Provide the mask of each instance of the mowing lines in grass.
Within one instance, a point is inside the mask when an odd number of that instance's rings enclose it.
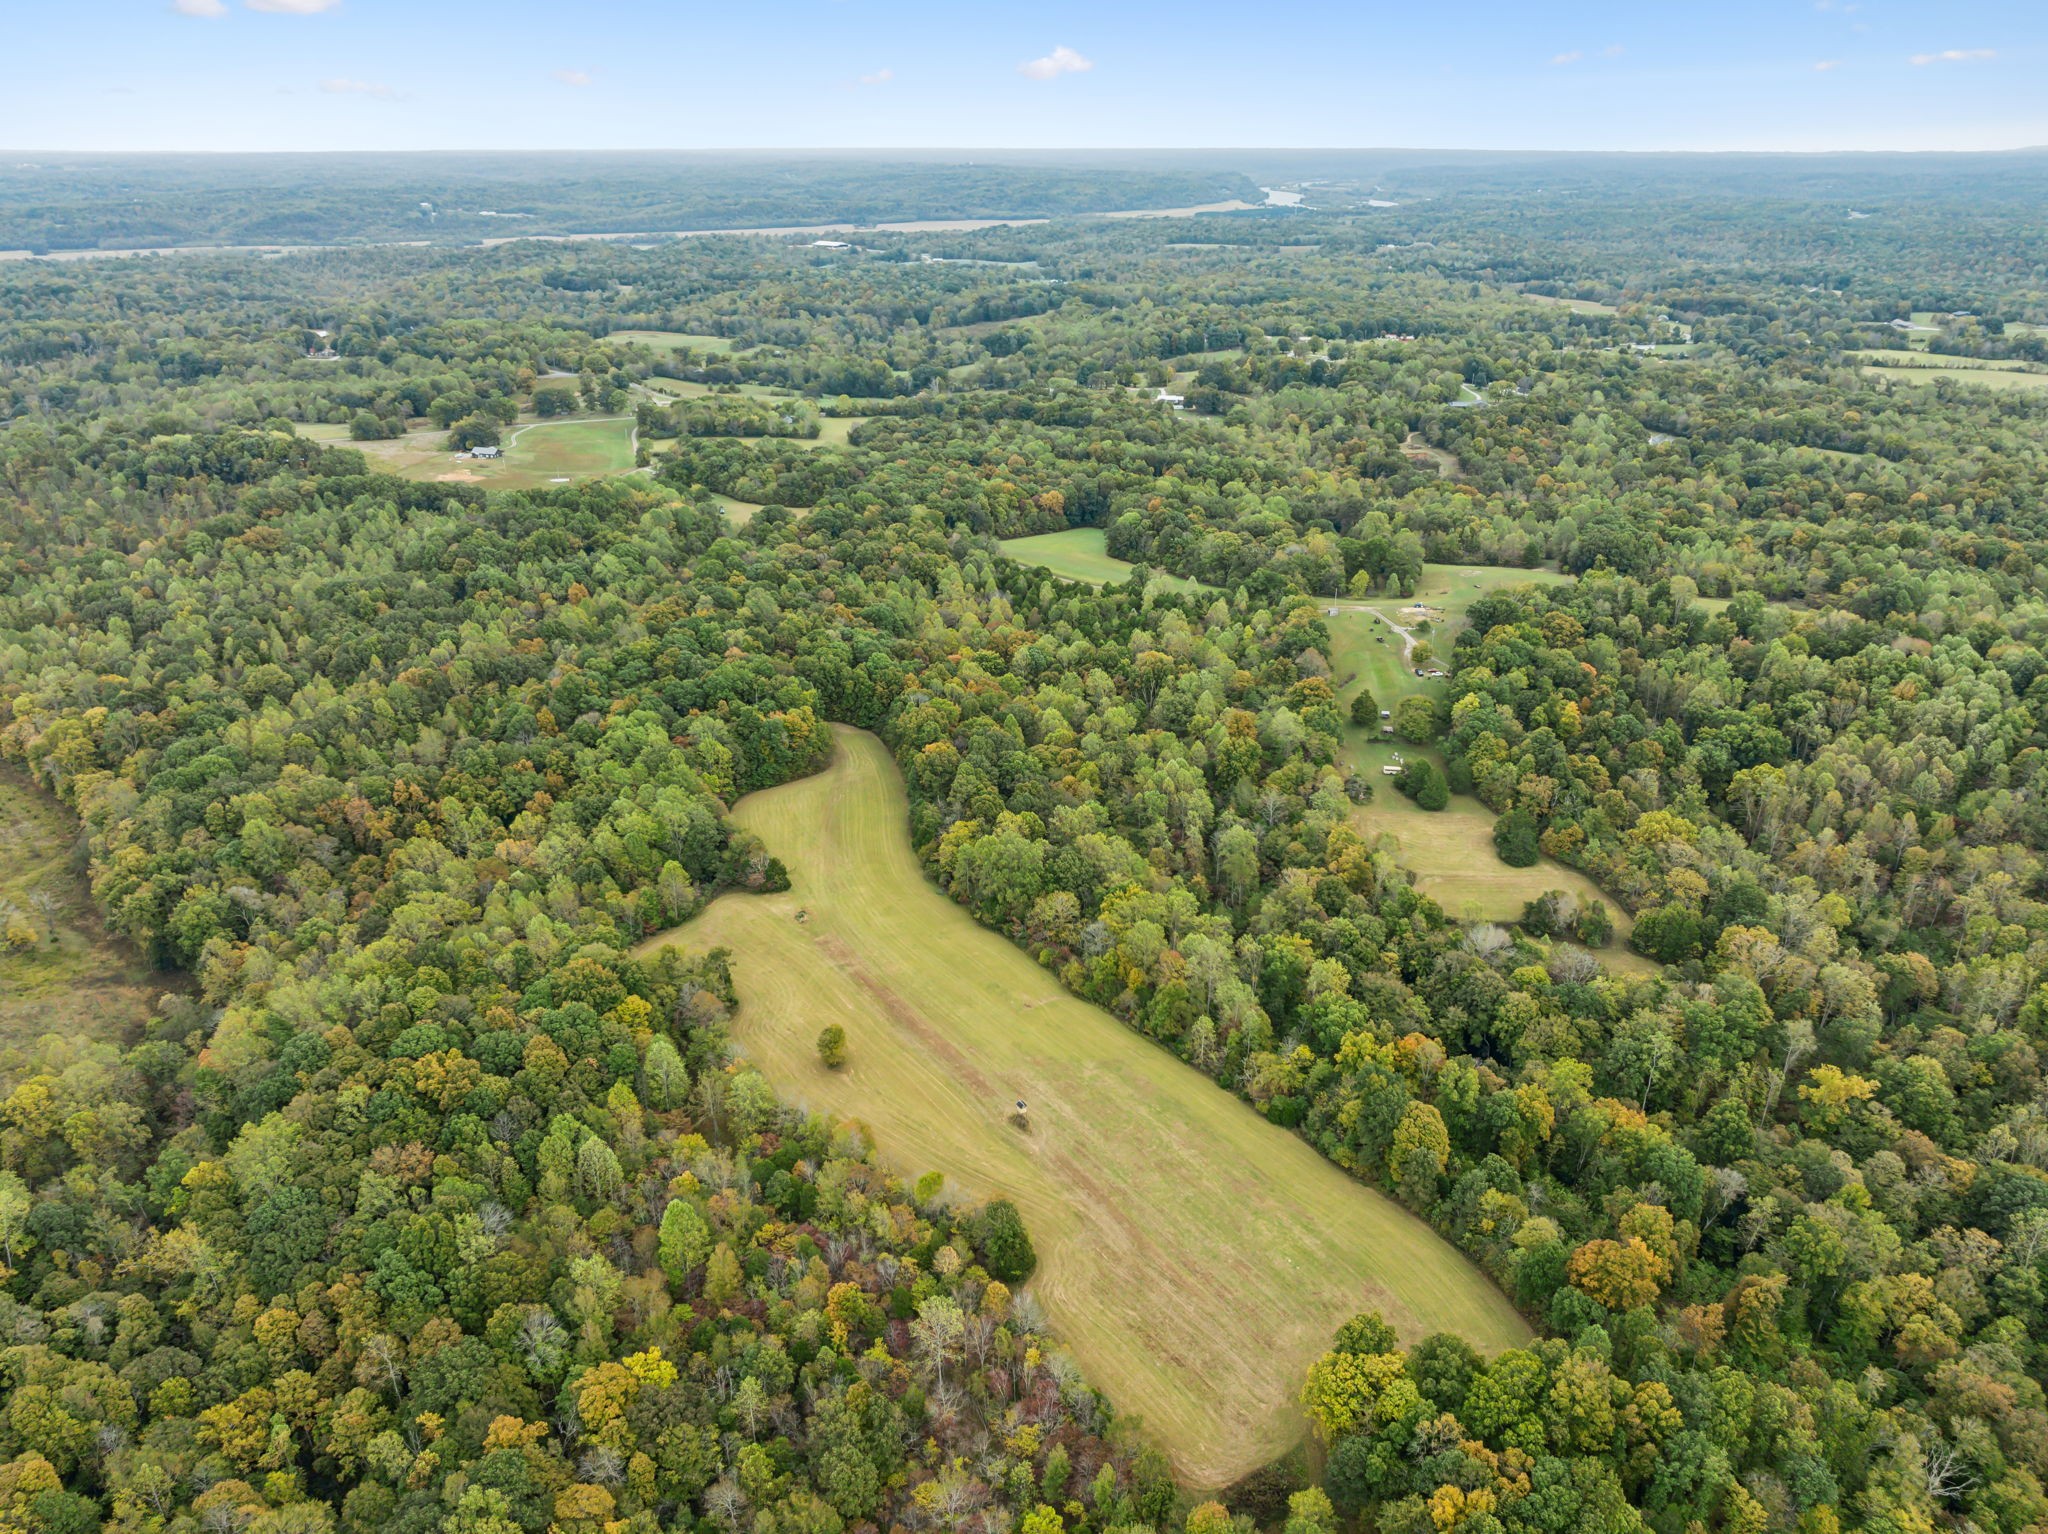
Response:
[[[1294,1397],[1335,1324],[1367,1305],[1381,1308],[1408,1339],[1436,1329],[1458,1331],[1489,1352],[1527,1339],[1523,1322],[1484,1276],[1418,1218],[1346,1174],[1169,1053],[1065,990],[1020,949],[986,929],[926,880],[907,837],[907,801],[894,763],[876,737],[841,728],[828,772],[743,799],[733,815],[791,869],[789,893],[722,898],[688,926],[652,942],[732,949],[741,1002],[734,1042],[788,1098],[812,1110],[868,1124],[883,1158],[904,1175],[937,1169],[969,1196],[1010,1196],[1023,1212],[1042,1259],[1031,1288],[1090,1378],[1175,1453],[1182,1476],[1199,1487],[1221,1486],[1288,1449],[1302,1430]],[[848,1062],[836,1072],[820,1065],[814,1041],[832,1023],[847,1029]],[[1014,1127],[1007,1109],[1018,1098],[1030,1103],[1029,1131]]]

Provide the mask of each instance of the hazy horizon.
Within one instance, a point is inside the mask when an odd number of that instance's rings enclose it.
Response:
[[[19,122],[39,125],[8,153],[500,151],[782,152],[859,146],[949,150],[1311,146],[1390,144],[1486,151],[1540,137],[1543,150],[1774,153],[2001,151],[2048,145],[2048,101],[2027,84],[2048,61],[2048,15],[2016,0],[1959,0],[1936,8],[1903,0],[1731,0],[1705,26],[1694,14],[1614,3],[1576,4],[1567,15],[1482,0],[1461,9],[1448,36],[1440,12],[1402,6],[1283,0],[1255,14],[1211,0],[1104,8],[1070,2],[969,13],[928,0],[771,0],[740,13],[681,11],[638,0],[584,7],[572,22],[538,0],[441,0],[423,25],[419,7],[394,0],[79,0],[26,12],[14,22],[0,80]]]

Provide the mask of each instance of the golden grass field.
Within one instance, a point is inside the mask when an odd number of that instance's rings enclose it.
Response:
[[[87,882],[71,865],[80,829],[68,810],[12,767],[0,768],[0,837],[9,851],[0,861],[0,927],[9,911],[22,912],[41,937],[33,948],[18,951],[0,943],[0,1052],[50,1032],[128,1042],[138,1034],[157,997],[180,983],[179,978],[156,971],[131,945],[108,936],[90,899]]]
[[[1219,1487],[1290,1448],[1303,1430],[1296,1399],[1304,1371],[1342,1320],[1366,1307],[1380,1308],[1410,1341],[1432,1330],[1459,1331],[1488,1352],[1524,1342],[1529,1329],[1491,1282],[1425,1224],[1104,1011],[1075,998],[1017,947],[979,924],[926,879],[907,838],[907,798],[894,762],[875,736],[842,728],[827,772],[745,798],[732,816],[788,864],[794,885],[786,894],[723,897],[687,926],[650,942],[731,948],[741,997],[734,1040],[786,1098],[816,1112],[866,1124],[883,1159],[906,1176],[937,1168],[964,1197],[1009,1196],[1022,1211],[1042,1260],[1030,1288],[1090,1379],[1174,1452],[1179,1473],[1197,1487]],[[849,1062],[837,1072],[818,1063],[814,1039],[831,1022],[847,1029]],[[1012,1127],[1010,1104],[1028,1101],[1030,1129]]]

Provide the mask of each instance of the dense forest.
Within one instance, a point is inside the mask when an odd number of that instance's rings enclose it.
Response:
[[[25,1534],[983,1530],[1628,1531],[2031,1530],[2048,1520],[2048,865],[2048,268],[2030,159],[1884,193],[1883,166],[1825,185],[1797,165],[1763,186],[1711,163],[1653,231],[1638,176],[1593,165],[1548,214],[1508,162],[1456,167],[1457,188],[1403,206],[865,236],[845,251],[761,238],[0,265],[0,752],[76,814],[91,893],[113,930],[186,976],[136,1034],[54,1033],[0,1055],[0,1523]],[[912,840],[933,880],[1060,979],[1442,1232],[1541,1334],[1497,1355],[1358,1315],[1302,1381],[1303,1449],[1226,1490],[1176,1486],[1169,1454],[1058,1351],[1018,1211],[895,1175],[858,1127],[799,1112],[731,1048],[744,962],[634,950],[722,895],[779,888],[789,870],[725,814],[739,796],[819,769],[835,722],[877,731],[904,770]],[[1376,791],[1477,801],[1514,846],[1586,874],[1629,919],[1630,965],[1562,894],[1494,923],[1441,907],[1355,813]],[[1477,597],[1396,726],[1430,769],[1401,784],[1361,773],[1332,603],[1411,593],[1431,565],[1557,572]],[[631,427],[634,469],[507,491],[469,482],[442,448],[561,417]],[[1086,526],[1130,571],[1097,588],[1016,559],[1001,540]],[[21,910],[0,964],[33,964],[43,935]]]

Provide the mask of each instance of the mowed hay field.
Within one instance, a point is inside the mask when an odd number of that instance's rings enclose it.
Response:
[[[893,760],[876,737],[842,728],[827,772],[745,798],[733,814],[790,867],[793,889],[775,896],[729,895],[661,942],[732,949],[741,1000],[735,1042],[788,1099],[816,1112],[866,1123],[884,1160],[906,1176],[937,1168],[964,1197],[1009,1196],[1021,1209],[1042,1260],[1030,1287],[1092,1381],[1174,1453],[1181,1475],[1200,1488],[1218,1487],[1287,1450],[1303,1431],[1296,1401],[1305,1370],[1343,1318],[1376,1306],[1411,1340],[1436,1329],[1460,1332],[1489,1353],[1526,1340],[1527,1327],[1491,1283],[1421,1220],[1346,1174],[1174,1056],[1068,992],[1018,948],[980,925],[925,878],[908,840],[906,797]],[[847,1029],[848,1063],[836,1073],[819,1065],[814,1040],[832,1022]],[[1012,1127],[1009,1106],[1027,1100],[1030,1129]]]
[[[27,949],[0,940],[0,1051],[25,1044],[46,1033],[129,1042],[138,1034],[158,995],[178,984],[177,978],[154,970],[135,948],[108,935],[92,905],[86,879],[72,869],[72,854],[80,829],[68,810],[12,768],[0,768],[0,833],[8,852],[0,861],[0,937],[11,919],[24,920],[37,938]]]
[[[633,419],[623,416],[548,421],[516,426],[504,432],[504,456],[496,461],[459,457],[446,446],[446,433],[436,428],[410,432],[405,437],[386,441],[354,442],[347,439],[346,428],[328,426],[300,427],[301,434],[363,451],[372,468],[416,480],[472,484],[498,490],[530,490],[634,468]]]
[[[1122,583],[1136,566],[1107,554],[1105,532],[1098,528],[1074,528],[1058,532],[999,541],[1005,555],[1022,563],[1046,567],[1056,576],[1091,584]],[[1169,589],[1188,591],[1215,590],[1205,584],[1162,572],[1154,572],[1153,581]]]

